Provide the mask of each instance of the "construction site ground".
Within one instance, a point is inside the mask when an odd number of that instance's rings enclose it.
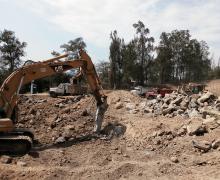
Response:
[[[220,153],[219,149],[212,149],[207,152],[202,152],[193,147],[192,142],[194,140],[198,141],[202,140],[211,141],[218,139],[220,136],[220,128],[216,128],[209,132],[201,136],[192,136],[180,133],[181,127],[190,120],[178,117],[168,118],[161,116],[154,117],[141,111],[132,112],[126,110],[126,104],[131,102],[138,106],[146,99],[133,95],[128,91],[118,90],[116,91],[106,91],[109,107],[105,115],[102,134],[98,136],[93,133],[95,109],[96,104],[92,96],[80,96],[72,97],[68,96],[64,97],[52,98],[47,95],[23,95],[19,103],[19,119],[16,126],[31,129],[34,133],[37,141],[35,147],[31,153],[22,157],[0,157],[0,179],[75,179],[113,180],[116,179],[159,179],[164,180],[169,179],[205,179],[220,179]]]

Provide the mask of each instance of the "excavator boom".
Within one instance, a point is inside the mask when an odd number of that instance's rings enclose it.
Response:
[[[18,155],[22,155],[28,152],[31,148],[33,139],[33,135],[30,131],[26,130],[19,130],[14,127],[14,123],[16,119],[15,110],[17,105],[19,92],[22,86],[29,83],[34,80],[50,76],[59,73],[64,72],[76,68],[80,68],[82,72],[85,76],[87,80],[91,90],[97,102],[97,106],[95,131],[99,133],[101,126],[102,122],[104,113],[107,107],[106,98],[102,91],[102,86],[91,59],[86,52],[81,50],[79,53],[81,58],[76,59],[61,61],[62,58],[70,58],[69,54],[65,54],[42,62],[38,62],[31,64],[26,65],[15,71],[10,75],[6,79],[3,83],[0,89],[0,153],[6,153]]]

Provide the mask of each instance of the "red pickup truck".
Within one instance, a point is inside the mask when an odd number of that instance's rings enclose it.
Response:
[[[150,99],[153,99],[157,97],[158,94],[159,96],[159,94],[163,97],[166,95],[164,94],[169,94],[173,92],[173,90],[166,88],[153,88],[153,89],[147,92],[146,92],[145,96]]]

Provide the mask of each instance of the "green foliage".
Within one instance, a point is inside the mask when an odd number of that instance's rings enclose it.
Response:
[[[141,21],[139,21],[133,25],[136,31],[134,38],[126,44],[122,38],[118,37],[117,30],[111,32],[110,37],[111,41],[110,48],[110,63],[103,61],[97,64],[97,70],[101,80],[106,88],[110,85],[111,88],[128,88],[131,84],[131,82],[136,82],[141,85],[160,83],[187,82],[194,81],[201,81],[210,78],[220,78],[220,71],[219,64],[211,69],[211,60],[209,57],[209,47],[205,41],[199,41],[196,39],[192,39],[189,30],[175,30],[169,33],[163,32],[160,36],[159,46],[154,47],[154,38],[149,35],[150,31]],[[13,31],[5,30],[0,32],[0,82],[13,71],[21,65],[21,57],[25,56],[24,48],[28,45],[24,42],[20,42],[18,38],[16,38]],[[40,80],[34,81],[38,86],[38,91],[48,90],[50,86],[56,86],[60,83],[69,81],[70,74],[67,73],[63,74],[59,74]],[[63,52],[72,52],[73,58],[78,58],[78,53],[80,49],[86,50],[86,44],[81,37],[79,37],[60,46]],[[54,56],[60,56],[59,52],[54,51],[50,54]],[[155,54],[157,58],[153,58]]]
[[[149,29],[145,27],[142,21],[138,21],[138,23],[132,25],[136,30],[136,37],[132,41],[127,44],[125,44],[123,39],[119,38],[116,31],[112,32],[110,36],[111,40],[110,49],[110,83],[112,88],[130,87],[131,81],[135,81],[142,85],[153,77],[148,73],[153,63],[153,58],[152,53],[154,49],[153,42],[154,44],[154,38],[149,36]]]
[[[80,49],[85,50],[86,48],[86,43],[82,40],[84,39],[80,37],[78,38],[77,38],[73,40],[71,40],[67,43],[60,46],[61,49],[63,49],[63,52],[69,52],[73,53],[74,58],[78,58],[78,54]]]
[[[61,83],[70,83],[71,73],[60,73],[52,76],[36,80],[33,82],[35,83],[37,88],[37,92],[43,92],[48,91],[50,87],[55,87],[59,85]],[[70,52],[73,54],[73,58],[78,58],[78,53],[80,49],[86,50],[85,49],[86,45],[82,38],[77,38],[73,40],[71,40],[67,43],[60,46],[63,52]],[[23,92],[26,92],[30,90],[30,83],[23,88]],[[52,51],[51,54],[56,57],[57,56],[61,55],[60,53],[56,51]]]
[[[24,49],[27,45],[26,42],[20,42],[18,38],[16,37],[14,32],[9,30],[8,30],[4,29],[6,30],[0,31],[0,84],[2,84],[5,78],[16,69],[20,66],[22,62],[21,57],[23,57],[25,54]]]
[[[105,61],[102,61],[96,64],[96,70],[99,77],[102,83],[103,87],[104,88],[108,88],[110,87],[109,80],[110,67],[110,63]]]
[[[73,73],[60,73],[49,77],[34,81],[37,86],[38,93],[39,92],[48,91],[50,87],[54,87],[59,85],[61,83],[68,83],[70,82],[71,74]],[[73,58],[78,58],[78,54],[80,49],[81,49],[85,50],[86,46],[86,43],[82,40],[84,39],[80,37],[73,40],[70,40],[69,42],[62,45],[59,47],[61,48],[63,52],[69,52],[73,54]],[[57,56],[58,56],[62,54],[56,51],[52,51],[51,54],[56,57]]]
[[[202,41],[199,41],[195,39],[191,39],[191,37],[188,30],[175,30],[170,33],[163,32],[160,37],[159,45],[156,49],[158,55],[156,59],[156,62],[159,68],[159,73],[160,83],[173,82],[184,82],[197,81],[201,81],[208,78],[208,73],[210,69],[211,63],[209,56],[209,48],[206,42]]]
[[[18,38],[15,37],[15,33],[12,31],[6,30],[4,30],[0,32],[0,45],[1,61],[2,65],[11,73],[12,72],[17,68],[18,68],[21,63],[21,56],[22,58],[25,54],[24,49],[27,45],[27,43],[25,42],[20,42]]]
[[[129,87],[131,82],[131,81],[138,80],[139,76],[139,66],[137,60],[137,51],[136,49],[137,45],[137,41],[135,40],[130,41],[127,45],[123,44],[122,49],[123,68],[123,86],[125,87]]]
[[[110,34],[112,41],[110,46],[110,50],[111,82],[116,82],[116,86],[117,87],[129,87],[131,81],[134,81],[141,85],[161,83],[173,83],[180,82],[201,81],[207,79],[211,76],[218,76],[218,70],[216,67],[215,71],[211,71],[211,61],[209,57],[209,47],[205,41],[200,41],[191,38],[191,36],[188,30],[175,30],[170,33],[163,32],[160,37],[160,41],[158,46],[154,48],[154,38],[149,36],[150,31],[141,21],[132,25],[136,30],[136,35],[134,39],[127,44],[125,44],[123,40],[117,36],[117,30]],[[157,57],[155,59],[153,55],[154,50],[156,50]],[[117,86],[118,83],[121,86]]]
[[[153,60],[152,52],[154,51],[154,45],[153,47],[154,39],[154,38],[149,36],[150,31],[149,29],[145,27],[144,23],[142,21],[138,21],[138,23],[133,24],[133,26],[136,30],[137,38],[136,36],[137,44],[137,49],[136,47],[137,53],[137,59],[139,63],[139,67],[140,71],[138,71],[139,73],[139,82],[142,86],[143,85],[149,81],[148,75],[150,74],[148,73]]]
[[[111,68],[110,75],[110,82],[111,88],[120,88],[121,84],[122,76],[122,63],[123,65],[121,54],[122,42],[123,40],[118,37],[116,29],[113,33],[111,31],[110,37],[112,41],[110,45],[110,70]]]
[[[53,55],[55,57],[59,56],[61,54],[58,52],[53,50],[51,53],[51,55]]]
[[[212,79],[220,79],[220,58],[219,58],[217,66],[214,64],[212,68],[209,72],[209,78]]]

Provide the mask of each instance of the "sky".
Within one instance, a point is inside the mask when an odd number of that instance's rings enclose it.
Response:
[[[161,32],[170,32],[176,29],[180,30],[184,29],[188,29],[193,38],[206,41],[210,48],[210,56],[214,57],[216,64],[220,56],[220,0],[0,0],[0,30],[6,29],[14,31],[20,40],[27,42],[26,55],[25,59],[31,59],[36,61],[40,61],[51,57],[50,52],[53,50],[60,51],[59,45],[66,43],[70,40],[78,37],[82,37],[86,43],[88,52],[92,59],[96,63],[102,60],[108,60],[109,56],[110,34],[112,30],[117,30],[120,37],[124,38],[127,43],[135,36],[135,29],[131,26],[140,19],[150,30],[150,35],[154,37],[157,45]]]

